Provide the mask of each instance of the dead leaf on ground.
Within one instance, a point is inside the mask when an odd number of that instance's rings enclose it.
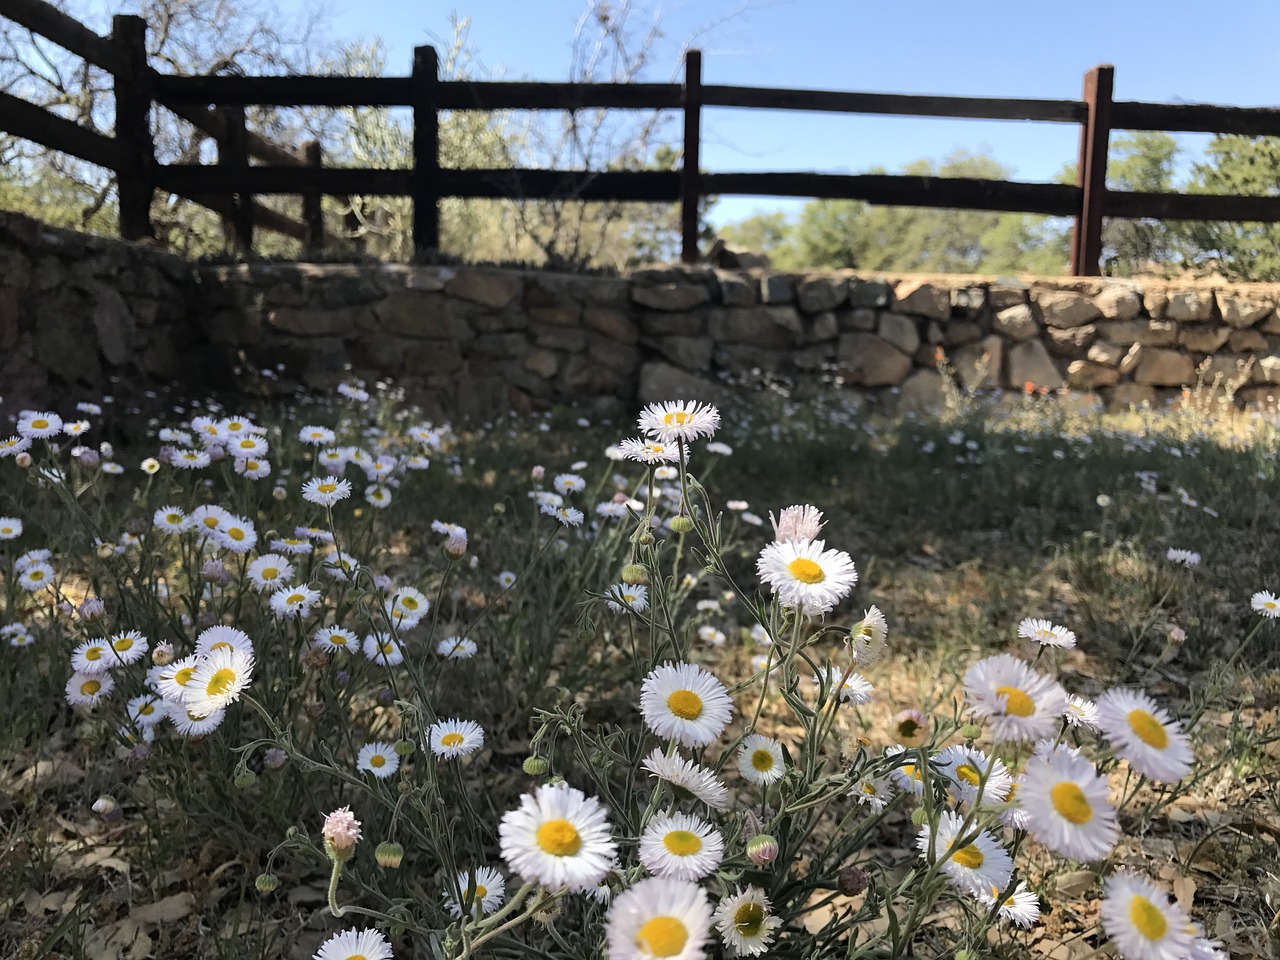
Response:
[[[129,913],[129,918],[139,925],[168,923],[181,919],[191,913],[194,908],[194,896],[189,892],[184,891],[170,896],[151,904],[136,907]]]

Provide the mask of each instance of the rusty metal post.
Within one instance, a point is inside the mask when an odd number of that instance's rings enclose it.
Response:
[[[136,240],[155,237],[150,218],[150,210],[154,192],[156,165],[154,143],[150,126],[150,113],[153,96],[146,49],[146,21],[141,17],[130,15],[115,15],[112,22],[112,38],[127,68],[113,78],[115,109],[115,138],[122,149],[121,167],[116,171],[119,203],[119,233],[124,240]]]
[[[1077,181],[1082,193],[1080,212],[1077,216],[1073,231],[1070,269],[1073,276],[1099,276],[1102,241],[1102,228],[1106,191],[1106,177],[1114,86],[1114,65],[1099,65],[1085,74],[1083,96],[1088,111],[1081,135]]]
[[[701,52],[692,48],[685,53],[685,79],[682,90],[683,126],[683,155],[680,176],[681,230],[681,262],[688,264],[696,263],[699,257],[698,242],[700,186],[700,112],[702,103]]]
[[[413,126],[414,165],[411,177],[411,194],[413,205],[413,246],[415,251],[438,250],[440,243],[438,202],[439,132],[436,91],[439,67],[438,54],[433,46],[414,47],[411,87]]]

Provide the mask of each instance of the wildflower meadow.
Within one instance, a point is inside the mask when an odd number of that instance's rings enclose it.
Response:
[[[887,416],[839,397],[672,398],[612,420],[564,412],[456,426],[428,421],[389,389],[347,383],[333,395],[253,411],[189,402],[148,421],[105,402],[23,412],[0,438],[0,956],[16,958],[396,960],[485,958],[1084,958],[1171,960],[1274,956],[1280,940],[1280,668],[1276,421],[1185,398],[1181,410],[1107,415],[1069,398],[954,399],[940,414]]]

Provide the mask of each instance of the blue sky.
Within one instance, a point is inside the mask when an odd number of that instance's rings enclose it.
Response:
[[[634,0],[633,22],[646,23],[657,15],[663,32],[646,79],[664,81],[679,75],[679,50],[690,36],[704,52],[703,83],[982,96],[1068,98],[1080,96],[1083,74],[1098,62],[1116,65],[1116,99],[1258,105],[1278,102],[1276,76],[1280,5],[1276,0],[1219,0],[1212,4],[1182,0],[1016,0],[667,0]],[[895,170],[914,159],[943,157],[954,150],[987,151],[1023,180],[1048,180],[1076,156],[1079,128],[1073,125],[783,113],[721,109],[704,111],[702,166],[711,171],[811,170],[853,173],[877,166]],[[381,36],[388,48],[388,74],[407,74],[413,45],[448,41],[451,12],[471,19],[470,42],[481,68],[509,79],[558,80],[568,76],[573,31],[587,0],[481,0],[453,3],[419,0],[318,0],[329,13],[327,34],[333,41]],[[718,223],[788,204],[763,198],[725,198],[712,214]],[[282,12],[294,14],[315,6],[317,0],[275,0]],[[1188,150],[1198,156],[1208,137],[1185,136]]]

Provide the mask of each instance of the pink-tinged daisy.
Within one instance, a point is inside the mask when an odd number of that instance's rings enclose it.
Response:
[[[769,517],[775,533],[775,541],[780,542],[807,542],[817,539],[824,524],[822,511],[811,505],[792,505],[782,510],[779,518],[775,519],[771,510]]]
[[[757,561],[757,572],[761,580],[771,586],[783,607],[800,609],[805,614],[811,616],[826,613],[847,596],[859,578],[850,555],[843,551],[826,549],[824,540],[803,542],[771,543],[764,548]]]
[[[1056,681],[1035,671],[1022,660],[1007,654],[1000,654],[978,661],[966,671],[964,680],[965,694],[974,714],[990,719],[992,736],[998,741],[1011,740],[1039,740],[1053,737],[1068,702],[1065,692]]]
[[[1189,740],[1177,721],[1143,692],[1125,689],[1115,689],[1105,692],[1097,701],[1098,726],[1102,734],[1113,746],[1119,756],[1127,760],[1131,768],[1152,780],[1171,783],[1180,781],[1190,770],[1195,757]]]

